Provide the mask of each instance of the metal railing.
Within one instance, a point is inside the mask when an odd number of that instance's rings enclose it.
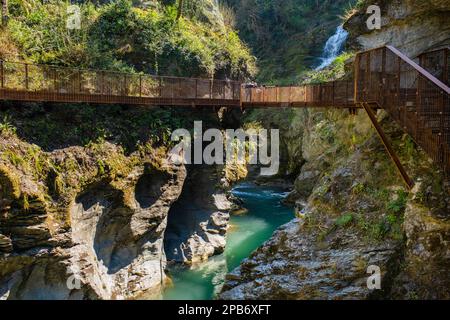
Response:
[[[450,88],[422,67],[391,46],[387,46],[360,53],[356,56],[355,67],[355,103],[373,103],[386,110],[389,114],[413,139],[417,144],[423,148],[434,161],[444,169],[446,173],[450,174]]]
[[[426,52],[422,54],[418,57],[418,64],[422,67],[435,77],[441,81],[449,87],[450,73],[450,48],[445,47],[442,48]]]
[[[264,107],[323,107],[346,108],[351,108],[355,107],[354,100],[354,84],[353,80],[340,80],[319,84],[299,86],[275,87],[267,87],[245,88],[241,88],[242,94],[241,101],[243,106]]]
[[[99,70],[85,70],[46,65],[31,64],[19,62],[0,61],[0,99],[24,101],[78,102],[166,105],[239,105],[241,83],[236,81],[158,76],[145,75]]]

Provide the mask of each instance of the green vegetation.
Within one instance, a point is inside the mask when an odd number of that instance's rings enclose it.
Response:
[[[8,25],[2,28],[0,34],[0,58],[66,66],[169,75],[243,79],[253,76],[256,71],[255,59],[233,29],[231,12],[225,7],[218,7],[215,2],[208,0],[195,0],[196,5],[192,8],[193,1],[185,1],[186,7],[179,19],[175,1],[156,1],[146,8],[136,6],[137,1],[125,0],[103,1],[79,1],[81,10],[81,29],[69,30],[66,25],[69,15],[66,11],[71,1],[9,0],[10,17]],[[191,128],[194,119],[202,119],[213,125],[217,121],[216,114],[189,109],[145,108],[116,105],[107,106],[76,104],[64,104],[64,109],[58,104],[39,103],[19,104],[5,103],[0,115],[0,165],[8,175],[27,176],[42,183],[40,193],[62,201],[73,192],[99,179],[117,181],[129,174],[134,167],[143,163],[150,163],[156,168],[162,168],[162,161],[171,145],[170,134],[176,128]],[[33,208],[34,195],[20,197],[24,208]],[[222,16],[222,12],[228,15],[226,20]]]
[[[345,8],[345,11],[343,15],[342,16],[342,20],[345,21],[347,20],[354,14],[358,11],[362,9],[368,2],[367,0],[357,0],[356,3],[352,4],[348,3],[350,4]]]
[[[326,40],[332,35],[342,19],[341,17],[345,10],[355,4],[356,0],[330,0],[318,1],[306,0],[302,1],[292,0],[225,0],[229,5],[233,7],[236,12],[237,27],[243,40],[247,42],[258,58],[260,70],[258,80],[267,83],[275,82],[287,84],[297,82],[300,74],[308,70],[313,66],[318,64],[318,59],[321,55]]]
[[[16,129],[12,123],[10,118],[8,115],[4,115],[3,119],[0,123],[0,134],[5,135],[13,135],[16,133]]]
[[[409,191],[397,186],[402,184],[395,170],[389,171],[385,168],[392,166],[389,159],[384,156],[376,159],[377,165],[375,166],[370,158],[357,156],[357,161],[349,168],[349,161],[356,155],[346,154],[345,150],[340,150],[334,157],[341,160],[336,161],[324,172],[320,181],[315,187],[309,201],[314,210],[311,214],[315,219],[307,219],[310,229],[316,228],[320,230],[317,236],[318,241],[323,241],[326,237],[343,232],[351,232],[359,235],[360,239],[369,243],[376,243],[389,239],[401,241],[405,238],[402,226],[404,214],[409,197]],[[373,151],[373,144],[378,142],[375,137],[364,142],[362,148],[373,155],[379,153]],[[352,176],[330,176],[340,172],[351,172],[346,170],[351,170]],[[335,137],[334,143],[342,144],[340,140]],[[344,190],[351,190],[347,195]]]
[[[335,222],[336,227],[345,227],[349,225],[353,222],[354,218],[353,214],[351,213],[347,213],[338,218]]]
[[[322,217],[311,218],[307,220],[310,229],[315,229],[316,227],[319,231],[317,238],[319,241],[323,241],[325,237],[341,229],[344,230],[349,229],[356,233],[359,233],[366,242],[379,242],[387,239],[402,240],[404,236],[402,227],[403,219],[403,211],[397,214],[391,213],[384,215],[379,211],[377,211],[372,214],[365,212],[353,213],[351,212],[345,213],[337,218],[334,222],[331,227],[326,228],[320,227],[323,222]]]
[[[400,191],[397,191],[395,199],[394,199],[387,203],[386,208],[389,213],[394,215],[402,213],[405,209],[408,198],[408,193],[403,190],[398,190]]]
[[[329,67],[323,70],[317,71],[312,70],[305,72],[302,76],[303,83],[307,83],[314,84],[326,82],[335,80],[340,79],[346,76],[345,64],[348,60],[354,56],[354,52],[344,52],[333,61]]]
[[[88,146],[108,141],[120,145],[128,153],[135,151],[143,144],[150,143],[155,146],[170,146],[170,135],[173,130],[180,128],[191,128],[195,117],[200,115],[192,110],[152,109],[115,106],[64,105],[64,109],[56,105],[52,107],[46,106],[35,106],[31,109],[21,108],[11,108],[0,113],[4,120],[0,124],[0,134],[5,135],[17,134],[21,138],[39,146],[48,151],[77,145]],[[11,124],[16,123],[17,128]]]
[[[2,29],[0,40],[5,40],[5,46],[0,47],[0,57],[13,60],[20,59],[32,62],[89,68],[171,75],[225,78],[244,78],[254,75],[256,71],[255,60],[231,26],[224,23],[221,12],[226,10],[224,6],[220,8],[211,0],[195,0],[195,7],[192,2],[185,2],[182,16],[177,20],[177,4],[173,1],[155,2],[145,9],[134,5],[132,0],[116,0],[101,4],[88,1],[80,1],[81,15],[81,29],[69,30],[66,25],[70,1],[9,0],[10,19],[7,27]],[[189,128],[196,113],[191,111],[174,111],[170,109],[145,109],[110,106],[99,112],[99,106],[65,104],[63,110],[56,105],[43,104],[24,108],[6,108],[0,115],[0,131],[2,135],[14,134],[49,151],[70,146],[100,144],[106,141],[120,145],[126,153],[130,153],[147,144],[155,146],[168,145],[171,133],[175,128]]]
[[[81,30],[69,30],[66,26],[68,1],[49,0],[44,2],[37,0],[10,0],[11,17],[6,32],[11,40],[19,49],[24,59],[29,61],[79,67],[94,68],[187,76],[243,78],[253,75],[256,71],[254,59],[231,27],[225,25],[221,28],[215,27],[208,22],[195,18],[183,17],[176,21],[176,5],[158,5],[145,9],[133,7],[131,0],[115,0],[108,4],[96,6],[89,1],[81,3]]]
[[[402,226],[403,220],[403,216],[408,198],[409,193],[402,189],[393,192],[386,189],[380,189],[375,192],[368,189],[368,196],[380,203],[384,203],[384,208],[381,208],[370,215],[363,212],[357,215],[357,221],[356,225],[358,229],[362,231],[365,237],[369,241],[381,241],[387,238],[401,241],[404,236]]]

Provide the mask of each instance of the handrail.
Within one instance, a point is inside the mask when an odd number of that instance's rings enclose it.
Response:
[[[311,84],[296,86],[262,87],[252,87],[248,88],[244,87],[241,89],[242,95],[242,102],[243,106],[264,107],[297,107],[324,107],[349,108],[360,107],[355,105],[353,98],[353,80],[337,80],[318,84]]]
[[[61,67],[52,65],[32,64],[24,62],[12,62],[5,60],[0,60],[0,76],[1,80],[0,99],[5,100],[29,101],[71,102],[139,104],[143,105],[206,106],[239,106],[241,82],[233,80],[224,80],[201,78],[190,78],[149,75],[105,70],[83,69],[78,69],[71,67]]]
[[[360,104],[369,103],[374,103],[385,110],[418,145],[422,147],[433,160],[443,169],[445,174],[450,178],[450,134],[449,130],[450,116],[450,88],[440,80],[392,46],[387,46],[377,49],[358,53],[355,62],[355,102]],[[438,62],[437,67],[447,73],[446,59],[444,65]]]
[[[397,49],[389,45],[386,45],[387,48],[415,69],[430,81],[434,83],[448,94],[450,94],[450,87],[446,86],[446,85],[423,68],[405,55]]]
[[[446,46],[438,48],[437,48],[427,51],[424,52],[419,55],[419,57],[423,55],[424,55],[437,52],[442,51],[450,51],[450,46]]]
[[[241,84],[241,82],[237,80],[223,79],[208,78],[194,77],[185,77],[164,75],[160,75],[148,74],[141,72],[137,73],[133,73],[113,70],[103,69],[82,68],[78,68],[69,66],[61,66],[54,64],[50,64],[32,63],[21,61],[13,61],[2,59],[0,59],[0,62],[4,63],[25,65],[38,67],[51,68],[81,72],[106,73],[113,74],[117,74],[127,76],[143,76],[156,78],[183,79],[193,80],[210,81],[224,82],[229,83]]]

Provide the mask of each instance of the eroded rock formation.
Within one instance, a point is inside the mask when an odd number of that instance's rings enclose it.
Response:
[[[284,202],[296,205],[298,217],[278,230],[272,238],[257,250],[234,271],[227,276],[227,280],[219,299],[369,299],[376,298],[409,299],[449,299],[449,242],[450,192],[443,180],[443,174],[400,128],[382,111],[378,115],[402,162],[416,182],[415,188],[409,193],[404,187],[365,115],[362,111],[354,118],[333,112],[308,111],[300,136],[301,155],[291,160],[301,164],[300,174],[296,177],[294,189]],[[349,50],[365,50],[389,44],[396,47],[412,58],[430,49],[446,46],[450,43],[449,2],[437,0],[424,1],[406,0],[402,1],[362,1],[344,26],[350,32]],[[380,30],[368,30],[366,9],[371,3],[381,7],[382,23]],[[381,290],[369,290],[366,283],[369,276],[366,271],[371,264],[381,269]]]
[[[223,252],[226,242],[225,238],[229,219],[229,214],[232,204],[227,198],[225,191],[222,187],[218,186],[217,182],[221,180],[221,170],[213,166],[208,166],[204,167],[192,167],[188,169],[189,175],[179,199],[172,207],[169,213],[169,217],[167,229],[165,237],[165,248],[168,259],[180,262],[196,263],[202,261],[215,254]]]
[[[238,179],[247,172],[237,170],[237,166],[193,166],[175,165],[167,161],[168,146],[137,142],[135,149],[125,151],[122,144],[113,139],[93,141],[84,147],[63,145],[58,149],[43,151],[39,146],[30,144],[30,136],[17,134],[15,130],[1,130],[0,138],[0,299],[127,299],[159,297],[166,282],[167,260],[188,264],[202,261],[224,250],[231,204],[226,191],[231,181]],[[219,127],[221,119],[211,112],[192,112],[192,119],[206,118],[205,123]],[[20,115],[25,123],[36,121],[31,115]]]
[[[121,150],[114,145],[106,143],[99,152],[77,147],[69,148],[38,156],[67,169],[48,175],[49,187],[24,170],[7,163],[0,166],[1,187],[0,246],[0,296],[5,299],[121,299],[136,298],[143,294],[147,296],[158,295],[166,277],[164,271],[166,263],[163,247],[163,240],[169,210],[181,193],[186,175],[184,166],[161,166],[155,154],[140,155],[134,154],[127,158],[121,158]],[[8,141],[2,141],[3,152],[15,145],[17,154],[28,148],[27,144],[12,136]],[[51,197],[48,189],[58,189]],[[113,164],[116,160],[117,168],[113,169]]]

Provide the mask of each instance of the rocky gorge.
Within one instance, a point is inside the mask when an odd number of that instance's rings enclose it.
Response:
[[[381,110],[377,116],[415,183],[413,191],[406,189],[364,111],[351,116],[347,110],[300,109],[227,111],[223,109],[212,111],[195,108],[179,111],[163,108],[146,108],[123,106],[63,106],[56,104],[1,104],[0,131],[0,299],[159,299],[163,288],[171,285],[169,264],[196,266],[225,250],[231,213],[245,214],[245,204],[228,194],[233,184],[246,178],[261,185],[280,185],[291,190],[281,202],[295,208],[297,217],[280,228],[234,270],[225,276],[226,281],[217,297],[225,299],[450,299],[450,215],[449,186],[444,184],[443,174],[417,145]],[[181,18],[175,38],[152,46],[140,43],[139,32],[122,35],[120,30],[113,29],[112,54],[96,54],[92,57],[112,58],[104,65],[116,67],[125,61],[147,72],[163,70],[182,74],[189,72],[246,75],[254,67],[240,45],[225,52],[216,51],[218,43],[236,41],[237,33],[228,33],[222,14],[213,1],[205,0],[206,4],[196,18]],[[448,1],[405,1],[377,1],[382,9],[382,30],[370,31],[364,28],[366,1],[359,1],[343,25],[350,32],[346,61],[333,64],[321,73],[334,79],[348,75],[354,51],[389,44],[396,46],[413,58],[420,52],[449,44]],[[209,127],[224,128],[254,127],[281,128],[281,167],[278,176],[267,178],[257,177],[255,168],[230,164],[226,166],[168,165],[165,160],[171,145],[168,138],[175,128],[189,128],[199,118]],[[368,266],[377,266],[381,272],[381,290],[368,290]],[[117,14],[141,26],[143,10],[127,11],[121,7]],[[19,48],[11,44],[0,48],[0,58],[7,54],[18,55]],[[17,21],[9,37],[17,36]],[[113,15],[106,15],[104,23],[114,21]],[[156,57],[154,61],[141,61],[141,57]],[[154,39],[154,30],[144,30]],[[217,34],[207,34],[211,30],[223,30]],[[151,50],[160,45],[164,52]],[[209,21],[205,28],[198,21]],[[225,60],[213,65],[218,57]]]
[[[416,150],[412,155],[403,155],[419,181],[410,196],[393,169],[389,159],[383,155],[383,147],[378,138],[369,126],[364,126],[363,114],[350,121],[345,115],[339,122],[349,121],[355,123],[358,134],[367,134],[360,145],[344,146],[355,150],[345,156],[339,151],[327,151],[331,147],[325,143],[321,152],[307,160],[295,182],[295,188],[285,201],[295,203],[298,217],[279,229],[270,240],[257,250],[228,276],[219,298],[226,299],[373,299],[448,298],[447,277],[444,270],[448,270],[448,214],[449,210],[448,193],[442,186],[441,173],[433,167],[427,156]],[[381,269],[382,290],[367,290],[368,266],[377,266]],[[391,127],[385,122],[385,128],[396,141],[398,148],[405,148],[405,137],[395,126]],[[307,139],[314,138],[315,144],[304,144],[306,153],[322,139],[313,131]]]
[[[77,146],[47,151],[18,137],[15,131],[3,129],[0,144],[2,157],[0,169],[1,190],[0,245],[1,299],[116,299],[157,298],[168,279],[165,272],[167,260],[191,264],[198,263],[224,250],[231,202],[227,199],[226,186],[221,186],[226,180],[224,167],[193,168],[183,165],[175,165],[166,161],[167,147],[154,147],[148,144],[128,154],[115,143],[100,141],[84,147]],[[26,120],[32,122],[40,116],[35,114]],[[215,117],[209,114],[207,120]]]
[[[172,146],[170,136],[175,129],[192,127],[194,120],[202,120],[211,127],[222,128],[220,112],[194,109],[182,111],[165,108],[147,108],[112,105],[101,107],[92,105],[2,102],[0,110],[0,299],[147,299],[160,297],[162,289],[170,280],[166,273],[167,261],[189,264],[199,263],[212,255],[223,251],[231,203],[227,200],[226,192],[230,182],[242,175],[238,170],[218,166],[201,167],[167,164],[167,154]],[[216,1],[198,0],[195,5],[182,8],[183,16],[177,17],[176,3],[155,1],[78,1],[83,24],[79,30],[68,32],[66,25],[68,3],[31,1],[10,4],[8,24],[2,24],[0,32],[0,59],[130,72],[208,77],[244,77],[255,72],[254,58],[232,29],[226,26]]]
[[[450,295],[448,279],[449,261],[450,191],[441,171],[434,167],[430,159],[380,110],[378,117],[416,182],[414,189],[409,192],[396,174],[374,130],[363,112],[354,117],[339,112],[323,112],[318,109],[295,113],[283,127],[288,128],[283,136],[284,144],[297,146],[296,156],[288,152],[285,162],[298,163],[300,167],[295,179],[294,189],[284,201],[296,205],[298,217],[281,228],[235,270],[228,275],[219,299],[448,299]],[[343,26],[350,32],[348,50],[365,50],[388,44],[398,47],[412,58],[425,51],[448,45],[450,26],[447,19],[450,8],[447,1],[380,1],[373,3],[381,7],[382,26],[380,30],[368,30],[365,23],[367,2],[360,1]],[[376,266],[381,272],[381,290],[369,290],[367,284],[369,266]],[[330,74],[341,76],[346,72],[341,70]],[[264,115],[258,114],[251,117],[265,120]]]

